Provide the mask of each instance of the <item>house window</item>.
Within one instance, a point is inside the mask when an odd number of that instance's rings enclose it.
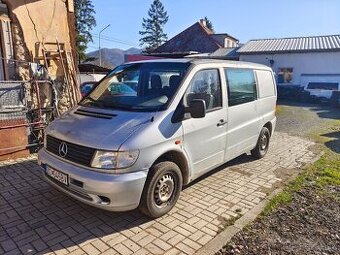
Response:
[[[291,83],[291,82],[293,78],[293,68],[279,68],[278,75],[278,83]]]

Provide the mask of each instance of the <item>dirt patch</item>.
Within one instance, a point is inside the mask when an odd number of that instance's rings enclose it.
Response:
[[[279,168],[275,170],[274,169],[274,173],[277,178],[279,178],[283,180],[283,183],[286,183],[290,181],[293,175],[294,176],[295,176],[302,171],[301,168],[297,168],[289,169],[289,171],[288,172],[286,168]]]
[[[322,255],[333,254],[339,254],[340,248],[340,187],[334,186],[329,186],[321,191],[312,186],[295,193],[293,199],[292,203],[279,208],[272,214],[258,218],[254,223],[251,228],[243,230],[234,237],[231,242],[216,254],[230,255],[239,254],[255,255],[262,254],[290,254],[303,255],[318,254]]]

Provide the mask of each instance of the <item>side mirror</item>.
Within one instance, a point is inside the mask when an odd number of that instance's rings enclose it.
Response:
[[[189,112],[192,118],[201,118],[205,117],[206,113],[206,104],[204,100],[202,99],[194,99],[190,102],[190,106],[187,108],[186,112]]]

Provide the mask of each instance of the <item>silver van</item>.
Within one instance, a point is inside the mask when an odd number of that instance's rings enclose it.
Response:
[[[75,107],[51,123],[46,130],[44,147],[39,152],[39,163],[42,167],[44,177],[52,185],[67,194],[89,205],[113,211],[124,211],[138,208],[144,213],[152,217],[162,216],[172,209],[179,197],[182,187],[207,172],[244,153],[250,152],[257,158],[262,158],[267,152],[270,138],[275,128],[276,88],[272,70],[268,67],[262,65],[249,63],[207,59],[166,59],[128,63],[117,67],[105,78]]]

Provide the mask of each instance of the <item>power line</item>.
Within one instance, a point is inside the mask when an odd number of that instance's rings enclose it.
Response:
[[[104,40],[117,43],[126,45],[135,47],[139,47],[136,44],[129,42],[124,41],[116,38],[110,37],[103,35],[105,36],[101,36],[101,40]],[[99,35],[95,34],[93,35],[91,35],[95,38],[99,38]]]

